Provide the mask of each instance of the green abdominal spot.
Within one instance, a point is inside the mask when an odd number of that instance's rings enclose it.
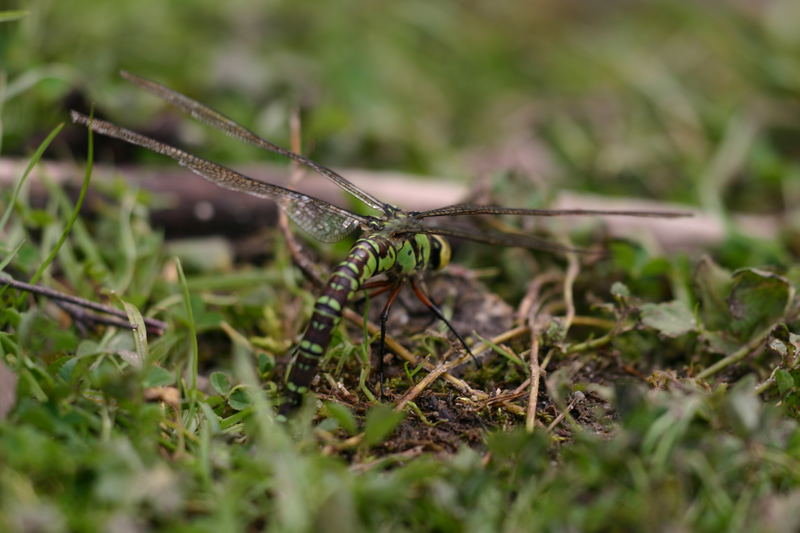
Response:
[[[309,390],[307,386],[301,386],[296,384],[289,380],[286,384],[287,389],[291,392],[302,394],[306,393]]]
[[[309,341],[305,339],[303,339],[300,344],[300,348],[307,354],[319,357],[323,354],[324,348],[320,345]]]
[[[334,298],[329,296],[323,295],[316,301],[321,304],[326,305],[335,311],[341,312],[342,308],[342,304]]]

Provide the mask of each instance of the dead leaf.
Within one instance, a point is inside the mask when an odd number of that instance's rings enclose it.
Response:
[[[162,387],[152,387],[144,390],[144,398],[148,401],[161,401],[175,408],[179,407],[180,403],[180,393],[178,389],[174,387],[168,387],[164,386]]]

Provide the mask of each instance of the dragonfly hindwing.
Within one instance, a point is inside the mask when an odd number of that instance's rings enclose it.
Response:
[[[280,203],[291,219],[301,228],[315,238],[323,242],[335,242],[353,233],[360,224],[358,219],[327,209],[327,205],[316,202],[310,198],[293,198]]]

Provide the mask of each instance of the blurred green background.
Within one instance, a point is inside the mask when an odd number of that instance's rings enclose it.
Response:
[[[470,180],[483,173],[519,170],[546,184],[681,201],[717,211],[723,208],[769,213],[800,202],[798,151],[800,131],[800,4],[794,0],[756,1],[509,1],[295,1],[91,2],[86,0],[18,2],[3,0],[2,8],[28,10],[26,18],[0,23],[0,74],[5,80],[2,102],[3,154],[25,155],[55,123],[66,119],[66,106],[84,96],[117,122],[140,127],[153,123],[165,107],[117,77],[123,68],[163,83],[226,112],[271,139],[287,145],[287,111],[295,104],[304,109],[304,134],[311,156],[327,164],[403,170]],[[181,137],[205,147],[203,152],[224,162],[253,160],[265,156],[233,142],[203,143],[208,132],[191,123],[181,126]]]

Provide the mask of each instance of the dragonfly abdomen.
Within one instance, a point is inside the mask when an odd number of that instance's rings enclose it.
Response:
[[[288,404],[293,407],[299,404],[303,393],[307,391],[320,360],[326,352],[333,333],[341,318],[344,306],[356,291],[372,276],[392,268],[396,261],[396,250],[389,239],[377,236],[357,240],[347,257],[334,269],[323,292],[316,301],[310,321],[297,349],[297,356],[287,382],[287,388],[290,394]]]
[[[289,396],[285,411],[298,405],[315,374],[320,360],[326,353],[334,330],[338,325],[347,302],[365,283],[370,277],[385,272],[397,276],[404,276],[423,269],[443,267],[449,259],[449,247],[442,237],[417,234],[400,240],[381,235],[376,235],[356,240],[347,258],[337,265],[330,277],[326,286],[316,301],[309,324],[297,348],[297,355],[287,381]]]

